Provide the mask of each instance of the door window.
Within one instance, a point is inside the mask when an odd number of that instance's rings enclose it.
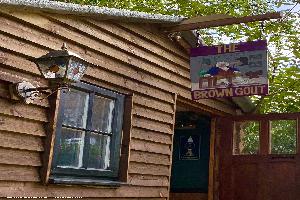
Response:
[[[297,121],[295,120],[273,120],[271,121],[270,122],[270,153],[273,154],[295,154],[296,152],[297,136]]]
[[[257,121],[240,121],[234,123],[233,142],[233,154],[236,155],[243,155],[258,154],[259,150],[259,143],[260,127],[260,123]]]
[[[232,146],[233,150],[232,151],[233,155],[254,155],[259,154],[261,149],[260,144],[266,147],[264,152],[271,154],[295,154],[297,150],[297,119],[285,119],[279,120],[274,120],[247,120],[239,121],[241,120],[234,121]],[[261,130],[261,123],[269,123],[264,126],[270,128],[264,128],[264,130]],[[261,137],[266,138],[261,143]]]

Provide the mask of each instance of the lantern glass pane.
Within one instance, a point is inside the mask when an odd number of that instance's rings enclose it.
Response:
[[[48,79],[63,78],[65,75],[66,68],[68,60],[68,58],[61,57],[57,57],[55,58],[51,58],[40,60],[38,62],[38,66],[44,77]]]
[[[78,82],[82,77],[86,69],[86,63],[75,57],[73,57],[70,59],[69,68],[68,66],[67,76],[66,78],[73,81]]]

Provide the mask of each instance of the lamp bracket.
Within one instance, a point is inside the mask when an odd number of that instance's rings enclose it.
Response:
[[[22,81],[24,82],[17,83],[15,87],[17,93],[19,97],[20,97],[25,100],[25,103],[30,104],[28,103],[33,103],[34,99],[38,98],[40,94],[39,93],[39,92],[35,90],[33,90],[37,88],[32,84],[30,82]]]
[[[61,90],[64,92],[68,92],[69,90],[69,85],[67,84],[59,84],[48,87],[36,87],[32,84],[29,82],[24,81],[18,83],[11,87],[14,89],[12,91],[17,94],[18,97],[22,99],[24,99],[25,103],[30,104],[31,102],[32,104],[35,99],[44,99],[56,92],[56,91]],[[48,96],[43,97],[42,98],[42,94],[46,94]]]

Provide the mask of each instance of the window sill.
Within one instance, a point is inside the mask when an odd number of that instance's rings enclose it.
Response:
[[[117,181],[105,180],[98,180],[85,178],[63,177],[50,177],[49,182],[49,183],[53,184],[72,185],[76,185],[95,186],[100,186],[112,188],[117,188],[123,185],[128,185],[128,183],[121,182]]]

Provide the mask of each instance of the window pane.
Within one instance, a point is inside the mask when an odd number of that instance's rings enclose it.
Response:
[[[259,122],[255,121],[245,121],[243,122],[235,122],[233,140],[233,154],[238,155],[258,154],[259,150],[259,137],[260,127]]]
[[[296,137],[297,129],[297,124],[296,120],[275,120],[270,122],[270,126],[271,144],[271,153],[276,154],[295,154],[296,152],[296,141],[297,135]]]
[[[82,131],[74,130],[66,128],[62,128],[60,141],[59,146],[59,150],[57,158],[58,166],[61,167],[74,167],[78,168],[82,166],[83,149],[84,143],[84,139],[85,133]]]
[[[88,109],[88,104],[89,94],[81,91],[71,89],[66,95],[64,113],[63,120],[63,124],[66,125],[76,127],[85,128],[86,126],[87,113]]]
[[[106,132],[107,133],[111,133],[112,131],[112,124],[113,116],[114,104],[115,104],[114,100],[98,96],[95,96],[93,109],[92,122],[92,129],[98,131]]]
[[[90,133],[90,137],[89,154],[88,168],[101,169],[105,169],[109,168],[110,160],[110,136],[97,134]]]

